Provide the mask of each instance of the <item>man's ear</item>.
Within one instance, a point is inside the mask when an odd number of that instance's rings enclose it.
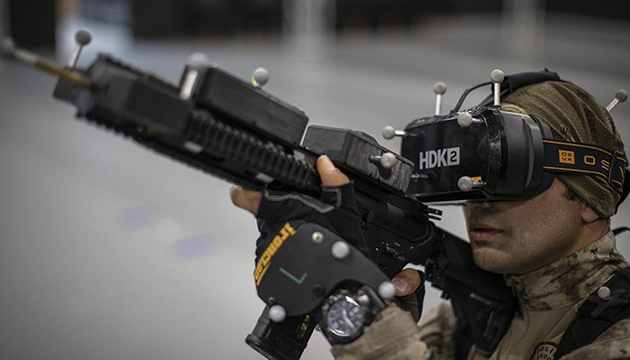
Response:
[[[583,221],[587,223],[591,223],[599,219],[600,218],[598,214],[593,210],[589,207],[584,204],[583,203],[583,208],[581,217]]]

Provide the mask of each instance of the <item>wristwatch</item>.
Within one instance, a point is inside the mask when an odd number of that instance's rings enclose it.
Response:
[[[325,300],[321,308],[321,312],[320,328],[331,344],[344,344],[352,342],[363,334],[364,327],[372,323],[375,317],[385,306],[384,302],[378,296],[371,288],[364,286],[356,291],[340,290],[334,293]]]

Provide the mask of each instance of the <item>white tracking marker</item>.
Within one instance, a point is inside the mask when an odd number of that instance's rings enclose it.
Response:
[[[445,83],[441,82],[438,82],[434,84],[433,90],[436,95],[436,99],[435,116],[437,116],[441,115],[442,97],[446,91],[446,87]]]
[[[457,122],[459,126],[465,128],[470,126],[473,122],[473,118],[471,114],[467,112],[463,112],[458,115]]]
[[[389,152],[388,152],[381,155],[373,155],[369,157],[369,161],[378,167],[388,170],[395,166],[398,162],[398,160],[394,154]]]
[[[273,305],[269,310],[269,316],[272,321],[278,323],[283,321],[286,317],[286,310],[280,305]]]
[[[481,188],[485,185],[483,181],[479,181],[475,180],[468,176],[464,176],[460,177],[457,183],[459,189],[463,191],[469,191],[473,189],[476,189]]]
[[[616,92],[615,97],[609,104],[606,108],[606,110],[610,112],[610,111],[616,107],[619,103],[624,102],[627,100],[628,96],[627,92],[623,89],[621,89]]]
[[[255,69],[252,76],[252,81],[253,85],[262,88],[263,86],[267,84],[270,78],[268,70],[262,67]]]
[[[500,100],[501,88],[500,86],[503,81],[505,77],[503,71],[499,69],[496,69],[492,71],[490,76],[493,83],[494,106],[500,106]]]
[[[381,156],[380,163],[382,167],[386,169],[390,169],[397,164],[398,160],[396,159],[395,155],[389,152],[387,152]]]
[[[399,137],[403,137],[407,135],[407,133],[403,130],[397,130],[391,126],[387,126],[385,127],[384,127],[381,133],[381,134],[383,138],[388,140],[392,139],[397,136]]]
[[[75,35],[75,39],[76,45],[67,64],[69,68],[74,68],[77,64],[81,53],[84,47],[88,45],[92,40],[92,34],[86,29],[82,29],[77,31]]]
[[[609,300],[611,297],[611,292],[610,288],[606,287],[607,286],[603,286],[599,288],[597,292],[598,297],[603,300]]]
[[[395,289],[396,291],[395,285],[390,281],[385,281],[379,285],[378,292],[379,295],[382,299],[389,300],[393,298],[395,294]]]
[[[332,256],[336,259],[341,260],[345,258],[349,255],[350,251],[350,248],[348,244],[344,241],[338,241],[333,244],[333,245],[331,249]]]
[[[211,66],[210,62],[206,55],[197,52],[190,55],[187,62],[187,68],[185,76],[184,74],[184,79],[180,87],[180,92],[179,97],[184,100],[186,100],[190,98],[194,89],[198,77],[201,70],[210,66]]]

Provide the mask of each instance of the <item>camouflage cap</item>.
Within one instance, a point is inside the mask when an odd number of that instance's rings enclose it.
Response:
[[[609,113],[602,105],[583,89],[569,82],[557,81],[547,81],[521,88],[505,97],[502,106],[505,110],[533,115],[543,120],[550,126],[555,138],[573,142],[595,145],[611,152],[617,151],[623,153],[624,145]],[[583,201],[599,215],[605,219],[615,214],[620,195],[607,182],[602,176],[590,175],[558,174],[557,177]]]

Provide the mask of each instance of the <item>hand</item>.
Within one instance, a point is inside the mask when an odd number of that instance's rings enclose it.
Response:
[[[322,154],[317,161],[317,170],[320,176],[321,180],[323,186],[336,187],[348,184],[350,181],[348,177],[338,169],[336,168],[328,156]],[[233,204],[242,209],[246,210],[255,215],[257,215],[263,195],[261,192],[245,189],[240,186],[232,186],[230,190],[230,196]]]
[[[327,156],[323,155],[317,159],[317,168],[322,184],[321,199],[316,199],[307,195],[296,193],[286,193],[268,190],[263,193],[244,189],[238,186],[234,186],[229,190],[232,201],[235,205],[256,215],[260,236],[256,243],[256,261],[273,238],[284,225],[288,222],[302,223],[307,222],[318,224],[335,233],[368,257],[372,258],[363,233],[361,217],[356,205],[353,185],[348,177],[335,167],[331,160]]]
[[[424,296],[425,295],[424,280],[424,273],[414,269],[408,268],[403,270],[393,277],[392,280],[396,288],[397,303],[404,309],[410,312],[416,322],[419,320],[422,313]]]
[[[347,187],[351,187],[349,178],[338,169],[326,155],[321,155],[317,161],[317,168],[324,190],[339,190],[338,196],[343,196],[343,201],[333,216],[326,218],[325,214],[319,214],[314,210],[300,206],[299,201],[273,199],[270,195],[236,186],[231,186],[230,195],[233,204],[257,216],[261,235],[257,242],[257,256],[260,255],[261,250],[267,246],[270,235],[277,228],[286,221],[296,218],[317,222],[335,232],[363,252],[366,256],[371,257],[360,227],[360,220],[354,204],[353,193]],[[411,313],[415,320],[419,319],[421,313],[424,296],[424,288],[422,272],[412,269],[404,269],[391,280],[395,286],[399,305]],[[330,191],[323,191],[322,197],[323,203],[335,203],[336,197],[327,200],[323,198],[338,193]],[[322,204],[322,202],[305,196],[301,196],[302,203],[308,202],[312,205]],[[259,214],[262,202],[266,204],[264,214]]]

